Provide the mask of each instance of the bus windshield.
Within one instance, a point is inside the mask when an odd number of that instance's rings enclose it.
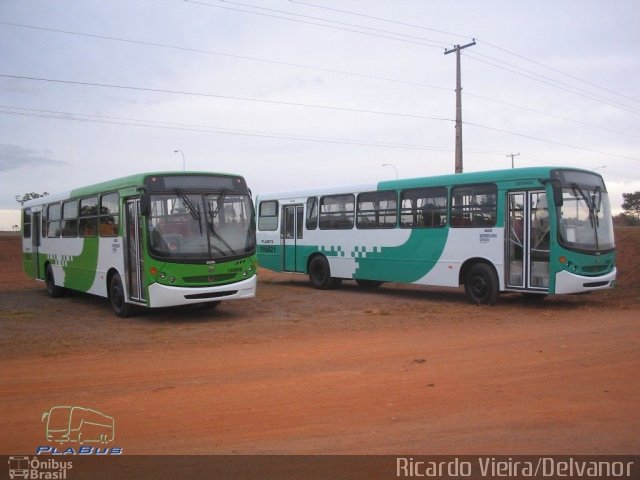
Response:
[[[150,194],[151,210],[147,223],[149,248],[152,255],[166,259],[205,260],[225,259],[253,254],[255,250],[252,203],[249,194],[228,192],[224,189],[218,192],[208,193],[192,193],[176,188],[172,193]]]
[[[558,208],[559,236],[560,241],[565,247],[577,250],[588,251],[597,251],[610,250],[615,247],[614,242],[613,225],[608,195],[601,177],[595,174],[573,171],[556,171],[556,177],[559,181],[560,190],[556,190],[556,195],[561,195],[561,204]]]

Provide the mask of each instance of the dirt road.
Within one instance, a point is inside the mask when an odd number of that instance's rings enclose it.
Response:
[[[93,408],[114,417],[116,426],[115,444],[127,454],[281,453],[454,454],[637,454],[640,450],[640,302],[637,291],[638,261],[634,254],[640,233],[627,229],[619,234],[621,285],[615,291],[584,296],[553,297],[533,304],[516,295],[504,295],[496,307],[469,306],[462,292],[389,285],[370,293],[346,282],[341,290],[324,292],[311,289],[305,277],[261,272],[257,299],[224,303],[215,311],[199,308],[171,309],[127,319],[113,317],[105,300],[81,294],[49,300],[42,286],[21,274],[17,238],[0,238],[0,264],[4,273],[0,282],[0,454],[31,454],[45,442],[42,413],[57,405],[78,405]]]

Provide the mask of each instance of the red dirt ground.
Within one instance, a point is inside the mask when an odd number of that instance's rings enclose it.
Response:
[[[38,445],[46,444],[41,415],[55,405],[78,405],[102,411],[116,419],[116,444],[127,454],[168,454],[276,453],[301,454],[637,454],[640,450],[640,328],[639,259],[640,229],[620,228],[617,232],[619,280],[615,290],[584,296],[551,297],[533,304],[517,295],[503,295],[495,307],[469,306],[461,290],[428,289],[392,284],[370,293],[346,281],[340,291],[313,290],[305,277],[260,271],[257,299],[223,303],[217,310],[179,308],[148,312],[127,320],[114,317],[104,299],[78,294],[59,299],[47,298],[43,284],[27,278],[21,271],[18,237],[0,237],[0,382],[1,454],[32,454]]]

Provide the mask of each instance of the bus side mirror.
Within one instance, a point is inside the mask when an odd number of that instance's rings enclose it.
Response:
[[[142,216],[148,216],[151,212],[151,205],[150,196],[148,193],[144,193],[141,195],[140,202],[140,211]]]

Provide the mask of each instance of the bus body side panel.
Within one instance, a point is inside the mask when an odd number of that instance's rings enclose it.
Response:
[[[36,275],[35,262],[37,262],[36,254],[33,250],[32,243],[32,238],[26,238],[22,237],[22,260],[23,270],[28,277],[36,279]]]
[[[465,261],[474,258],[485,260],[495,266],[499,281],[501,291],[504,287],[504,228],[449,228],[449,234],[440,257],[438,261],[432,269],[415,283],[425,285],[456,287],[460,284],[459,277],[461,268]]]
[[[122,248],[122,239],[118,237],[80,237],[78,238],[44,238],[40,249],[42,262],[41,271],[44,271],[45,264],[49,263],[52,268],[56,285],[74,290],[107,297],[107,271],[114,266],[122,275],[124,271]]]
[[[283,249],[280,236],[280,231],[279,229],[275,231],[262,231],[258,230],[256,233],[257,239],[257,250],[258,262],[261,267],[278,272],[283,272]],[[306,236],[310,236],[314,233],[311,231],[305,231]]]
[[[359,265],[353,278],[369,280],[391,281],[405,283],[416,283],[431,271],[440,259],[446,244],[449,232],[448,228],[431,228],[427,229],[412,229],[375,230],[367,234],[377,240],[371,249],[365,246],[356,246],[354,254]],[[400,245],[390,246],[387,241],[392,231],[394,237],[399,237],[404,240]]]
[[[318,252],[324,255],[328,260],[332,277],[349,279],[354,278],[369,279],[373,280],[379,278],[381,272],[388,276],[394,273],[386,268],[390,266],[386,259],[380,255],[382,242],[386,245],[385,249],[390,251],[401,247],[409,237],[409,232],[397,229],[387,230],[383,234],[378,230],[323,230],[305,231],[306,237],[303,244],[302,253],[304,260],[304,268],[303,272],[307,272],[308,257],[312,254]],[[302,245],[297,245],[299,251]]]
[[[110,269],[115,268],[120,275],[126,291],[128,291],[126,283],[126,277],[125,273],[123,239],[120,237],[99,237],[97,244],[97,250],[95,270],[95,275],[92,283],[88,291],[90,293],[104,297],[108,297],[108,290],[107,277]]]

